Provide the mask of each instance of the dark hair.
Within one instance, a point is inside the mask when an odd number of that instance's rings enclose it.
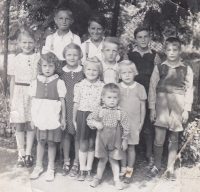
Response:
[[[105,85],[104,84],[101,95],[104,96],[106,92],[118,93],[119,96],[120,94],[120,90],[118,86],[116,84],[112,83],[109,83]]]
[[[103,46],[104,48],[104,44],[108,43],[112,43],[117,45],[119,47],[120,46],[120,42],[118,37],[116,37],[108,36],[107,38],[106,36],[103,42]]]
[[[37,64],[38,70],[38,74],[42,75],[42,62],[45,61],[49,63],[53,63],[55,66],[55,72],[56,74],[59,67],[60,63],[58,59],[54,53],[50,52],[49,52],[45,54],[41,54],[40,60],[38,62],[38,66]]]
[[[137,34],[142,31],[147,31],[149,34],[149,29],[145,26],[140,26],[136,28],[134,32],[134,38],[136,39]]]
[[[80,46],[74,43],[71,43],[66,46],[65,47],[62,54],[63,54],[64,59],[65,58],[65,54],[68,49],[75,49],[79,51],[79,58],[80,60],[83,56],[82,50],[81,50]]]
[[[106,29],[107,25],[107,21],[104,15],[99,13],[96,13],[92,15],[88,22],[88,27],[89,27],[92,21],[93,21],[101,25],[103,29]]]
[[[74,20],[73,13],[70,9],[69,9],[65,7],[60,8],[56,9],[54,11],[54,16],[55,18],[60,11],[64,11],[68,13],[72,20],[73,18]]]
[[[180,50],[181,48],[181,42],[179,38],[177,37],[171,37],[167,38],[164,44],[164,49],[166,49],[167,45],[170,44],[176,45],[179,46]]]
[[[31,37],[35,42],[36,40],[35,33],[30,29],[21,29],[18,35],[17,39],[20,40],[21,40],[21,36],[23,36],[23,35]]]

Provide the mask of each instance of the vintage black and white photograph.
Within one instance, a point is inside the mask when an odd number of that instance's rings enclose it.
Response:
[[[0,0],[0,192],[110,192],[120,191],[129,192],[200,192],[200,49],[200,0]]]

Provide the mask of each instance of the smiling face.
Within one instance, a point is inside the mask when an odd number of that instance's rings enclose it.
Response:
[[[73,67],[78,65],[78,61],[80,60],[80,55],[79,50],[70,48],[65,52],[65,58],[68,66],[69,66]]]
[[[132,85],[133,83],[134,78],[136,74],[134,72],[131,68],[132,67],[127,66],[123,66],[122,68],[121,66],[120,72],[120,76],[123,82],[127,85]]]
[[[54,16],[54,20],[59,30],[64,31],[70,30],[69,29],[70,27],[73,22],[73,20],[67,11],[59,11],[55,17]]]
[[[106,91],[104,95],[103,94],[102,99],[104,103],[107,107],[113,108],[117,106],[119,101],[119,93],[115,92]]]
[[[93,63],[88,63],[85,69],[84,70],[85,75],[87,80],[91,82],[92,83],[96,82],[99,76],[99,68],[97,64]]]
[[[111,63],[116,63],[116,58],[119,52],[118,45],[113,43],[107,42],[105,42],[103,48],[103,50],[102,51],[106,62]]]
[[[104,32],[104,30],[102,26],[96,22],[94,21],[92,21],[89,26],[88,29],[88,33],[89,31],[92,40],[97,41],[102,41],[103,36]]]
[[[167,60],[171,62],[177,62],[180,58],[181,50],[178,44],[174,44],[171,43],[167,44],[165,49],[165,53],[167,57]]]
[[[135,37],[137,44],[138,48],[143,49],[147,48],[148,47],[149,39],[150,41],[149,32],[144,30],[145,31],[141,31],[136,34],[136,39]]]
[[[29,36],[23,35],[22,34],[18,41],[18,43],[20,47],[22,50],[23,54],[30,55],[28,54],[32,54],[36,45],[35,40]]]
[[[42,73],[44,76],[49,77],[53,75],[55,71],[55,67],[54,63],[48,63],[47,61],[43,60],[41,65]]]

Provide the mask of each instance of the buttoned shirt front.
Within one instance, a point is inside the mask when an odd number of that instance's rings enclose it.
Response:
[[[45,44],[42,49],[42,54],[44,54],[50,51],[54,53],[58,58],[60,60],[65,60],[65,58],[63,56],[63,51],[66,46],[71,43],[74,43],[80,46],[81,46],[81,42],[80,37],[75,34],[73,34],[69,29],[69,32],[63,35],[58,35],[58,31],[51,35],[47,36]]]

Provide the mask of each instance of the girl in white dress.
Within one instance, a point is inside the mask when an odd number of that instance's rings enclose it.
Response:
[[[61,141],[61,136],[62,132],[66,127],[66,119],[65,96],[67,91],[65,85],[64,81],[59,79],[59,76],[55,72],[58,67],[58,59],[53,53],[49,52],[49,53],[42,55],[38,65],[39,74],[36,80],[32,82],[30,87],[29,94],[33,97],[32,102],[31,112],[32,120],[32,125],[36,127],[36,135],[38,143],[37,148],[37,153],[36,166],[30,176],[31,179],[37,179],[43,171],[43,164],[42,166],[46,141],[48,144],[48,157],[49,161],[46,176],[46,181],[54,181],[54,164],[56,153],[56,143]]]
[[[33,162],[31,154],[35,133],[31,128],[31,124],[30,123],[31,119],[30,110],[31,99],[28,93],[28,88],[31,82],[36,78],[37,74],[37,65],[39,58],[39,54],[34,53],[34,49],[36,45],[36,41],[33,33],[27,30],[24,30],[19,34],[18,39],[18,44],[22,51],[23,52],[14,57],[13,61],[8,68],[8,73],[11,77],[10,88],[10,108],[11,106],[10,117],[11,123],[16,123],[16,137],[18,150],[19,154],[18,158],[17,167],[24,167],[25,165],[28,167],[32,166],[32,162]],[[25,129],[26,131],[26,150],[25,147]]]

